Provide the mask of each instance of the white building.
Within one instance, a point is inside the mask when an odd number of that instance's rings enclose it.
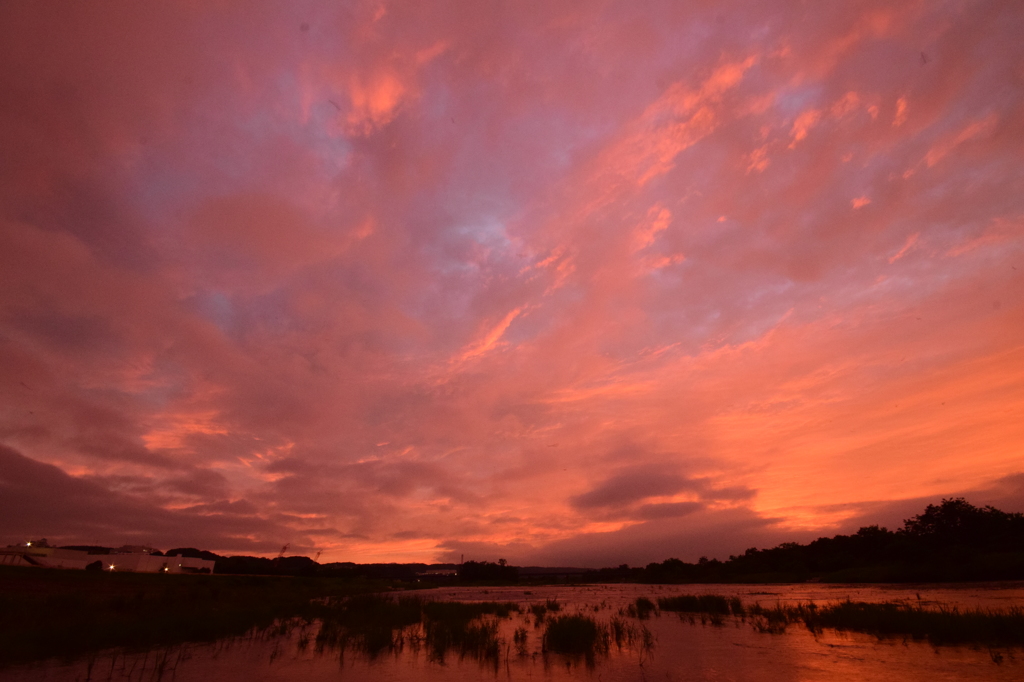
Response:
[[[85,551],[58,548],[28,544],[0,548],[0,565],[23,566],[32,566],[44,568],[71,569],[82,570],[97,561],[101,562],[102,570],[113,571],[159,573],[213,573],[215,561],[187,557],[154,555],[144,551],[117,552],[108,554],[91,554]]]
[[[95,560],[87,552],[49,547],[26,546],[11,546],[0,550],[0,564],[7,565],[33,566],[47,568],[76,569],[84,569],[88,563]]]
[[[178,556],[164,556],[140,553],[113,553],[100,558],[104,559],[104,570],[111,570],[120,572],[177,573],[213,573],[215,561]]]

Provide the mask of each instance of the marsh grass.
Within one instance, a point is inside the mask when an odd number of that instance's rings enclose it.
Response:
[[[609,622],[608,628],[611,639],[619,650],[627,647],[637,650],[643,660],[653,650],[655,642],[654,634],[643,624],[636,624],[613,616]]]
[[[499,637],[499,619],[505,619],[522,610],[515,602],[482,602],[472,603],[441,601],[425,601],[423,605],[424,627],[426,645],[432,659],[442,663],[449,654],[497,662],[500,656],[503,642]]]
[[[883,638],[908,636],[916,640],[926,640],[935,645],[960,644],[986,644],[996,646],[1024,646],[1024,608],[1014,607],[1003,611],[949,607],[930,609],[903,603],[874,604],[846,601],[821,608],[812,605],[800,605],[792,609],[791,620],[800,620],[812,631],[819,632],[826,627],[842,630],[863,632]]]
[[[646,597],[641,596],[636,598],[633,603],[629,604],[626,610],[628,616],[643,620],[649,619],[652,613],[657,615],[658,609],[654,602]]]
[[[357,596],[323,603],[317,615],[320,625],[316,638],[316,651],[334,650],[343,655],[347,649],[367,654],[371,659],[386,653],[398,653],[408,646],[425,646],[431,659],[443,663],[448,655],[468,656],[481,660],[498,661],[503,641],[498,637],[499,621],[521,611],[519,605],[512,602],[487,602],[471,603],[425,600],[418,598],[377,594]]]
[[[527,645],[528,639],[528,630],[524,627],[518,627],[514,633],[514,641],[517,655],[524,658],[528,653],[528,649]]]
[[[420,599],[408,598],[392,599],[386,595],[369,594],[340,599],[331,599],[319,604],[315,614],[320,624],[315,640],[316,651],[322,652],[326,649],[353,649],[366,654],[372,659],[386,652],[390,653],[400,649],[405,645],[404,629],[422,621],[422,603]]]
[[[620,650],[624,644],[628,644],[632,633],[631,624],[626,621],[613,616],[609,623],[609,629],[611,638],[615,643]]]
[[[608,652],[611,644],[636,652],[641,666],[654,645],[654,637],[642,621],[665,610],[693,623],[722,625],[728,620],[748,622],[758,633],[783,634],[790,625],[801,624],[815,634],[830,629],[872,634],[880,638],[923,639],[935,645],[968,644],[993,647],[1024,646],[1024,609],[995,610],[946,608],[931,609],[905,602],[877,604],[848,601],[824,605],[743,604],[738,598],[706,594],[636,599],[609,621],[596,621],[589,606],[576,613],[564,613],[564,606],[555,599],[523,607],[513,602],[467,602],[435,601],[384,591],[385,584],[328,579],[261,576],[205,576],[60,572],[0,567],[0,667],[54,657],[91,659],[99,650],[115,650],[114,656],[141,650],[165,669],[174,669],[186,649],[183,643],[216,641],[215,647],[246,641],[267,641],[286,646],[289,636],[299,651],[358,652],[371,658],[425,647],[429,660],[442,663],[450,656],[467,657],[494,664],[513,655],[528,656],[528,624],[543,628],[541,651],[591,659]],[[509,626],[510,642],[501,637],[501,622],[518,614],[523,627]]]
[[[900,637],[927,641],[935,645],[982,644],[993,646],[1024,646],[1024,609],[1017,607],[1004,611],[947,607],[932,609],[899,602],[879,603],[846,601],[820,607],[812,602],[793,606],[778,605],[767,608],[756,605],[747,608],[752,626],[761,633],[783,634],[789,624],[800,623],[816,634],[827,628],[875,635],[881,639]]]
[[[457,654],[461,659],[467,656],[480,660],[497,662],[501,654],[502,640],[498,637],[499,625],[497,619],[484,619],[477,622],[447,621],[427,621],[424,626],[426,644],[431,660],[442,664],[449,654]]]
[[[780,606],[766,608],[756,604],[745,609],[751,625],[756,631],[765,634],[784,634],[788,626],[796,618],[796,613],[793,609]]]
[[[800,623],[816,634],[827,628],[871,634],[881,638],[903,637],[918,640],[925,640],[935,645],[974,644],[994,646],[1024,646],[1024,609],[1016,606],[1007,610],[965,609],[946,607],[935,609],[900,602],[872,603],[847,601],[821,606],[811,602],[790,606],[778,605],[766,607],[759,604],[745,605],[738,599],[715,595],[680,595],[658,599],[658,606],[663,611],[677,612],[692,623],[722,625],[726,616],[734,616],[748,621],[756,631],[768,634],[783,634],[791,624]]]
[[[555,613],[561,611],[561,604],[555,599],[548,599],[543,603],[531,604],[528,611],[533,615],[535,627],[539,628],[544,622],[546,616],[549,611]]]
[[[609,649],[610,636],[608,627],[600,624],[592,617],[582,614],[565,614],[548,619],[543,638],[544,650],[575,656],[581,656],[591,659],[598,653],[606,653]]]

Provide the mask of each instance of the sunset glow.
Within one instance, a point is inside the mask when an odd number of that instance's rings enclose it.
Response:
[[[775,2],[611,2],[5,3],[0,12],[0,539],[4,544],[43,536],[62,543],[198,547],[226,554],[322,553],[321,562],[483,560],[530,564],[598,566],[714,556],[900,521],[945,496],[1024,512],[1024,7],[1011,1],[797,3]]]

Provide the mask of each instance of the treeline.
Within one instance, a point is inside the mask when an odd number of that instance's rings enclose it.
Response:
[[[284,556],[272,559],[249,556],[221,556],[212,552],[190,548],[175,548],[165,552],[165,556],[185,556],[215,561],[214,572],[220,574],[247,575],[280,575],[416,582],[515,583],[519,578],[519,568],[510,565],[503,559],[496,563],[469,561],[459,564],[425,564],[421,563],[403,564],[357,564],[349,562],[338,562],[321,564],[305,556]]]
[[[208,551],[191,548],[175,548],[164,553],[168,556],[182,556],[206,559],[215,561],[214,573],[240,575],[279,575],[398,581],[416,582],[432,571],[456,571],[457,564],[425,564],[421,563],[403,564],[390,563],[358,564],[347,562],[319,563],[306,556],[285,556],[271,559],[251,556],[221,556]]]
[[[460,582],[469,583],[498,583],[503,584],[519,582],[519,571],[517,567],[508,565],[505,559],[500,559],[498,563],[469,561],[459,565],[457,569],[457,576]]]
[[[1024,514],[1003,512],[990,506],[978,508],[960,498],[943,500],[940,505],[929,505],[923,513],[906,520],[901,528],[893,531],[875,525],[861,528],[856,534],[824,537],[807,544],[785,543],[770,549],[750,549],[725,561],[702,559],[695,564],[671,559],[641,568],[602,569],[600,573],[627,581],[651,583],[732,582],[796,582],[818,579],[836,582],[877,582],[1003,580],[1024,580]]]
[[[469,561],[462,564],[359,564],[343,562],[321,564],[305,556],[269,558],[246,556],[224,556],[193,548],[173,548],[163,554],[215,560],[214,573],[242,575],[279,575],[396,581],[431,584],[458,583],[469,584],[638,582],[643,583],[798,582],[816,579],[834,582],[926,582],[992,580],[1024,580],[1024,514],[1003,512],[990,506],[977,508],[960,497],[926,507],[924,512],[904,521],[903,527],[893,531],[875,525],[861,528],[856,534],[820,538],[807,544],[785,543],[770,549],[751,548],[724,561],[704,558],[693,564],[674,558],[642,567],[621,566],[596,570],[521,568],[509,565],[503,559],[496,563]],[[90,547],[94,554],[107,548]]]

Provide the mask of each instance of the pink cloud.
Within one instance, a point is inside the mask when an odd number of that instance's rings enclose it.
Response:
[[[908,237],[906,243],[894,255],[889,258],[888,262],[892,264],[901,258],[905,256],[908,251],[914,247],[920,236],[920,232],[916,232]]]

